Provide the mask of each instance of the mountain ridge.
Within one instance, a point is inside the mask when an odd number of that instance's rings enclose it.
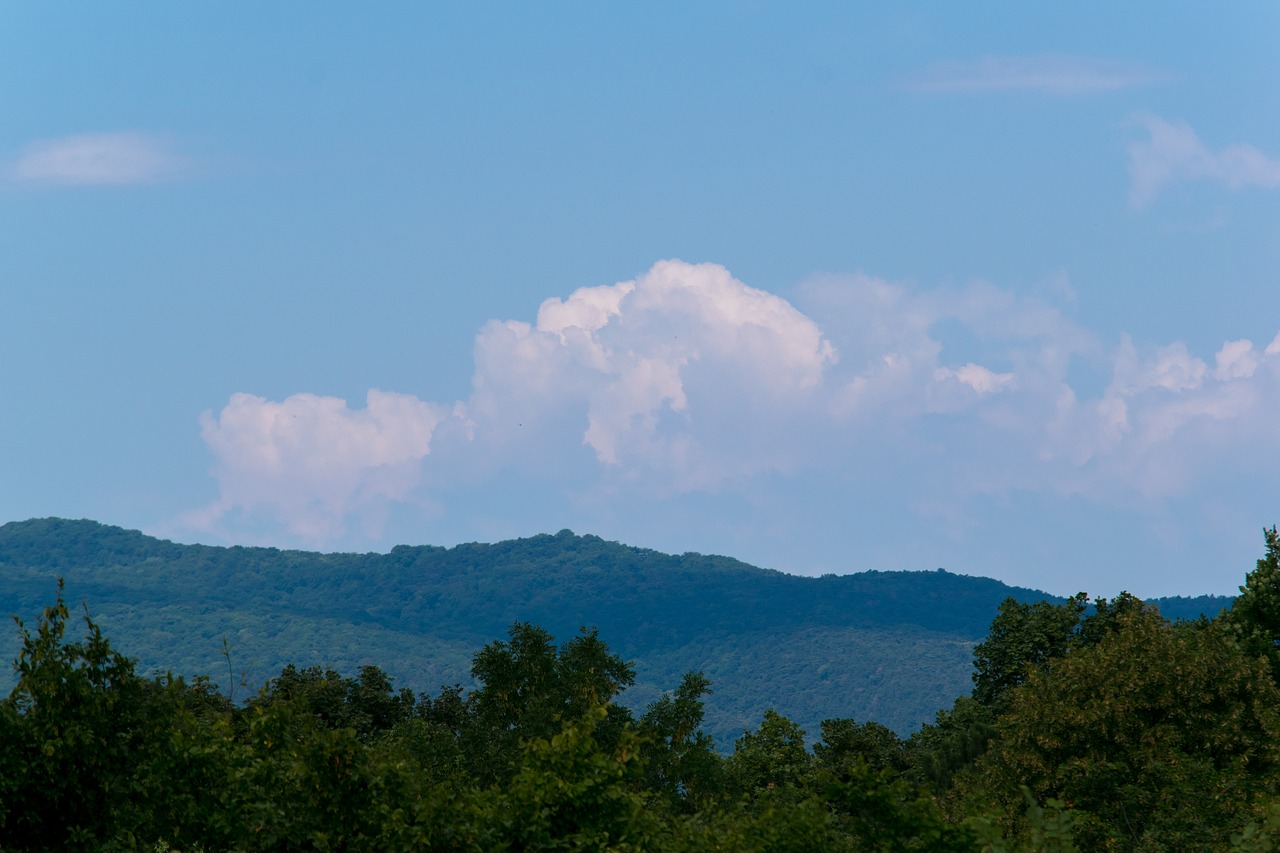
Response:
[[[239,546],[184,545],[88,520],[47,518],[0,525],[0,608],[31,620],[53,597],[55,576],[65,577],[69,602],[85,601],[114,643],[146,668],[166,667],[184,675],[209,674],[233,689],[251,690],[287,663],[330,666],[349,675],[359,665],[376,664],[414,690],[431,692],[443,684],[469,683],[469,656],[518,621],[539,623],[564,642],[583,626],[596,626],[605,642],[636,665],[638,683],[623,696],[629,704],[643,705],[675,686],[685,670],[703,670],[717,690],[708,701],[708,728],[723,746],[772,706],[814,733],[821,718],[841,716],[875,720],[907,733],[969,689],[972,645],[983,638],[1001,600],[1063,600],[1043,592],[941,570],[804,577],[753,566],[733,558],[692,553],[673,555],[564,531],[495,543],[465,543],[451,547],[399,545],[385,553],[326,553]],[[1168,602],[1189,611],[1226,606],[1221,596]],[[11,656],[15,647],[0,636],[0,651]],[[232,655],[221,657],[224,638]]]

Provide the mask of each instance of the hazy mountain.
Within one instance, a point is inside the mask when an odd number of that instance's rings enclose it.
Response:
[[[731,559],[697,554],[669,555],[566,532],[492,544],[395,548],[388,554],[327,554],[259,548],[181,545],[89,521],[42,519],[0,525],[0,610],[31,622],[56,593],[56,578],[64,577],[69,602],[84,602],[113,642],[147,669],[167,669],[186,675],[207,674],[242,697],[287,663],[328,666],[350,675],[363,664],[376,664],[414,690],[434,692],[443,684],[469,683],[470,655],[518,620],[541,624],[563,641],[583,626],[598,626],[602,639],[637,667],[637,684],[623,696],[630,705],[646,705],[690,670],[703,670],[716,689],[708,703],[708,729],[725,748],[771,706],[814,733],[824,717],[879,721],[905,734],[970,689],[971,646],[984,637],[1001,600],[1053,598],[1042,592],[945,572],[877,572],[808,578],[762,569]],[[1170,618],[1215,614],[1231,599],[1208,596],[1155,600]],[[0,631],[0,653],[12,660],[18,647],[17,630]],[[5,669],[0,686],[12,684],[12,673]]]

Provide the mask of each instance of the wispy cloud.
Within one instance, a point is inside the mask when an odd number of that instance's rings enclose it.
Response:
[[[1135,120],[1148,134],[1148,139],[1131,142],[1128,149],[1131,182],[1130,189],[1130,202],[1136,209],[1149,205],[1165,187],[1173,183],[1202,180],[1215,181],[1231,189],[1254,187],[1273,189],[1280,188],[1280,158],[1268,156],[1252,145],[1242,144],[1228,145],[1215,152],[1208,148],[1186,122],[1171,122],[1154,115],[1142,115]]]
[[[1110,91],[1154,83],[1169,79],[1170,74],[1137,63],[1061,54],[1045,54],[1033,56],[991,56],[965,61],[942,62],[922,69],[904,78],[903,84],[908,90],[930,93],[974,93],[1004,91],[1024,91],[1058,95],[1076,95]]]
[[[188,164],[175,153],[167,140],[157,135],[130,131],[81,134],[31,143],[11,167],[11,179],[22,184],[64,186],[123,185],[149,183],[173,177],[183,172]]]

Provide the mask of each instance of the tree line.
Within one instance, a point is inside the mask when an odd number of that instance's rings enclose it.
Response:
[[[695,671],[639,713],[616,702],[636,674],[591,628],[558,645],[548,630],[520,621],[473,656],[475,686],[415,695],[374,665],[348,677],[325,667],[285,667],[264,689],[239,704],[209,678],[145,677],[110,642],[87,612],[79,638],[61,590],[32,629],[21,624],[16,688],[0,704],[0,850],[538,850],[769,851],[1270,850],[1280,830],[1280,534],[1265,530],[1266,550],[1232,608],[1213,619],[1171,622],[1132,595],[1089,601],[1083,593],[1062,603],[1005,601],[974,654],[973,690],[908,739],[873,721],[823,720],[811,749],[801,727],[773,711],[722,751],[702,729],[704,699],[715,686]]]

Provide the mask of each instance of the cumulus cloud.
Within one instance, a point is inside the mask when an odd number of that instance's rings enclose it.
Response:
[[[1009,420],[1008,401],[1017,399],[1029,418],[1033,407],[1050,408],[1047,402],[1062,384],[1071,358],[1097,349],[1097,342],[1049,303],[1017,296],[980,281],[958,289],[918,290],[862,275],[817,279],[805,288],[804,299],[842,354],[840,369],[832,372],[831,407],[837,418],[853,424],[878,424],[881,430],[930,415],[967,413],[978,421]],[[956,335],[976,341],[986,364],[959,348]]]
[[[290,534],[310,542],[321,543],[341,537],[351,516],[374,524],[389,502],[404,499],[420,481],[420,463],[430,452],[432,433],[444,415],[439,408],[408,395],[370,390],[364,409],[350,409],[344,399],[297,393],[278,403],[245,393],[235,394],[217,416],[207,412],[201,419],[201,435],[216,461],[212,472],[219,482],[220,496],[214,504],[183,519],[190,526],[208,530],[216,528],[228,514],[265,515],[284,525]]]
[[[1213,376],[1219,380],[1246,379],[1252,376],[1260,364],[1261,359],[1254,349],[1253,343],[1248,340],[1227,341],[1215,356],[1216,366]]]
[[[1232,469],[1241,470],[1255,463],[1247,448],[1269,446],[1270,425],[1280,414],[1280,351],[1259,354],[1250,340],[1228,341],[1217,351],[1214,370],[1180,343],[1140,349],[1126,336],[1112,354],[1113,379],[1099,400],[1078,402],[1068,395],[1050,429],[1046,460],[1060,456],[1071,461],[1071,471],[1047,469],[1046,485],[1106,501],[1132,495],[1148,499],[1166,499],[1184,495],[1194,484]]]
[[[1184,122],[1171,122],[1154,115],[1144,115],[1135,120],[1147,133],[1147,139],[1131,142],[1128,149],[1131,182],[1130,200],[1135,209],[1150,205],[1165,187],[1173,183],[1206,180],[1214,181],[1232,189],[1255,187],[1270,189],[1280,188],[1280,158],[1270,157],[1251,145],[1234,143],[1214,152],[1203,143],[1191,127]]]
[[[1154,503],[1184,494],[1196,483],[1247,462],[1241,449],[1267,441],[1280,413],[1280,334],[1265,346],[1234,339],[1203,357],[1180,341],[1155,345],[1126,337],[1108,346],[1072,321],[1060,306],[981,282],[939,289],[914,288],[863,275],[817,278],[798,289],[795,302],[749,286],[718,265],[663,261],[636,278],[548,298],[530,320],[491,321],[477,333],[471,394],[462,400],[437,404],[406,395],[371,390],[363,410],[335,398],[298,394],[277,402],[241,393],[203,420],[202,435],[214,457],[219,500],[185,521],[209,531],[265,518],[309,543],[336,540],[354,522],[373,530],[393,503],[434,498],[456,480],[503,482],[515,471],[556,491],[659,501],[681,495],[740,492],[758,482],[802,481],[817,474],[856,489],[872,488],[871,472],[950,511],[974,496],[1021,492],[1080,496],[1097,505]],[[1071,382],[1071,367],[1082,362],[1107,375],[1099,390],[1088,394]]]
[[[31,143],[12,166],[11,173],[15,182],[38,185],[122,185],[148,183],[172,177],[182,172],[187,165],[172,149],[168,141],[156,135],[133,131],[82,134]]]
[[[767,436],[803,414],[837,355],[816,324],[780,297],[749,287],[718,265],[663,261],[635,280],[577,290],[566,299],[550,298],[541,305],[535,323],[490,323],[477,338],[474,393],[459,412],[479,429],[497,437],[572,410],[585,420],[574,440],[590,449],[599,463],[628,476],[642,476],[654,470],[666,471],[681,488],[714,485],[749,471],[785,468],[787,452]]]
[[[1201,386],[1207,370],[1206,364],[1189,353],[1185,344],[1181,342],[1158,348],[1152,357],[1141,359],[1131,339],[1125,335],[1115,357],[1114,377],[1107,395],[1119,397],[1129,397],[1150,389],[1162,389],[1173,392],[1195,390]]]
[[[915,91],[933,93],[970,93],[1000,91],[1026,91],[1057,95],[1087,94],[1121,89],[1158,82],[1170,78],[1168,74],[1136,63],[1061,54],[1046,54],[1031,56],[987,56],[974,60],[937,63],[908,76],[904,81],[906,88]]]

